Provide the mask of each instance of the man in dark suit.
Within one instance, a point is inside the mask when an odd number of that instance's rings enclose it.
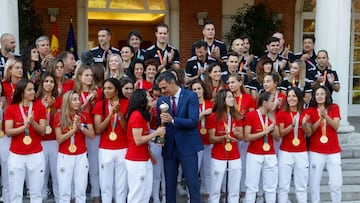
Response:
[[[163,150],[165,176],[166,190],[166,203],[172,203],[176,202],[176,193],[177,175],[179,163],[180,163],[183,169],[187,186],[189,190],[191,203],[200,203],[200,185],[198,175],[198,161],[197,152],[203,149],[200,137],[197,129],[199,114],[199,106],[198,99],[195,93],[178,86],[175,76],[171,72],[167,71],[160,74],[157,79],[157,83],[163,94],[163,96],[159,98],[157,103],[158,123],[165,123],[166,131],[166,141]],[[167,113],[161,113],[159,107],[163,102],[167,103],[170,107]]]

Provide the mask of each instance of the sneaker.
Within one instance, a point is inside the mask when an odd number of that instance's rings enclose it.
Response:
[[[186,195],[187,193],[183,186],[182,187],[181,183],[178,183],[176,189],[178,195]]]
[[[30,199],[30,193],[29,189],[26,189],[26,193],[25,197],[28,199]]]
[[[257,196],[256,199],[256,203],[264,203],[264,197],[262,196]]]

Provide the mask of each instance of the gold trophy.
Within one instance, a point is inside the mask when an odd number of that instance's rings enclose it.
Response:
[[[165,143],[165,134],[161,135],[157,137],[156,136],[155,143],[162,145],[166,144]],[[169,105],[167,103],[163,102],[159,107],[159,108],[162,114],[163,113],[167,113],[169,108]],[[160,128],[161,127],[165,128],[165,121],[164,123],[162,120]]]

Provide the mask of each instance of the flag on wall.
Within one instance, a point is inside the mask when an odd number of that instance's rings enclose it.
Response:
[[[58,37],[59,39],[58,35],[57,28],[56,20],[55,19],[53,26],[52,36],[51,43],[51,52],[52,56],[54,56],[58,55],[59,51],[59,46]]]
[[[72,17],[70,20],[70,25],[67,39],[66,50],[72,52],[75,58],[75,60],[78,60],[77,49],[76,45],[74,32],[72,22]]]

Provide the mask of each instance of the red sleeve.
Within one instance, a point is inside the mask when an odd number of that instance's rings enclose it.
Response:
[[[61,116],[61,112],[57,112],[54,117],[54,123],[53,124],[55,128],[57,127],[61,127],[60,122]]]
[[[39,120],[42,119],[46,119],[46,109],[42,103],[41,100],[36,100],[38,101],[34,103],[35,107],[35,111],[37,114]]]
[[[98,101],[93,108],[92,113],[94,115],[99,115],[103,116],[102,108],[102,104],[105,102],[101,101]]]
[[[312,107],[308,110],[308,114],[310,115],[309,122],[309,123],[313,123],[317,122],[320,118],[316,108]]]
[[[253,121],[254,117],[254,112],[258,112],[256,111],[251,111],[253,112],[249,112],[246,116],[244,122],[244,126],[252,126]]]
[[[14,113],[15,112],[14,105],[8,105],[6,108],[4,115],[4,120],[13,120],[14,116],[13,112]]]
[[[285,117],[285,113],[282,109],[281,112],[280,110],[276,117],[276,124],[278,125],[282,123],[286,124],[285,123],[285,119],[284,121]]]
[[[235,121],[237,127],[243,126],[243,122],[242,119],[239,119]]]
[[[208,129],[215,129],[216,127],[216,117],[215,113],[211,113],[208,118],[207,122],[206,123],[207,126],[205,127]]]
[[[140,113],[139,111],[135,111],[133,112],[132,113],[128,122],[129,123],[131,123],[131,126],[129,127],[134,128],[143,128],[142,122],[139,121],[145,120],[144,119]]]
[[[340,113],[339,106],[336,104],[332,104],[331,107],[330,112],[331,110],[333,114],[333,118],[341,118]]]
[[[84,111],[81,113],[81,119],[82,117],[81,121],[87,124],[92,124],[92,120],[89,114],[90,113],[88,113]]]

